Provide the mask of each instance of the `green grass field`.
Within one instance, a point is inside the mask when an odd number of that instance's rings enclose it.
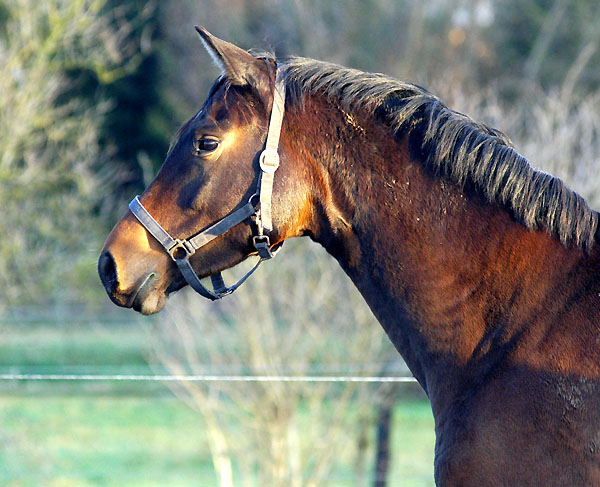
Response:
[[[129,383],[27,382],[0,382],[0,487],[59,487],[124,486],[165,487],[218,486],[200,416],[177,399],[160,383]],[[56,321],[50,324],[42,322],[21,322],[6,320],[0,323],[0,370],[49,373],[72,372],[105,373],[117,372],[146,373],[151,370],[147,364],[149,356],[146,329],[138,323]],[[394,411],[392,464],[389,486],[432,486],[433,424],[430,408],[425,398],[412,398],[398,404]],[[357,485],[349,466],[340,465],[324,487],[347,487]]]
[[[0,422],[3,426],[1,435],[0,486],[30,486],[74,487],[95,486],[172,486],[215,485],[215,480],[201,425],[196,414],[172,398],[140,397],[84,397],[61,395],[45,397],[23,396],[11,397],[4,395],[0,400]]]

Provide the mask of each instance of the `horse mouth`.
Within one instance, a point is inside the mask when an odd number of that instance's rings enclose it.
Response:
[[[168,295],[156,289],[157,280],[156,279],[156,273],[149,273],[144,279],[131,299],[128,307],[144,315],[156,314],[164,308]]]
[[[128,305],[126,306],[144,315],[151,315],[160,312],[165,306],[170,294],[179,290],[186,284],[183,278],[178,279],[176,278],[170,283],[166,290],[160,290],[156,273],[152,272],[146,276],[137,290],[130,299]]]

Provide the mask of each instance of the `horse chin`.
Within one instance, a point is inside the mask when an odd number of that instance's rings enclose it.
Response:
[[[136,311],[144,315],[149,315],[158,313],[164,308],[170,294],[176,292],[187,285],[184,280],[175,278],[167,287],[166,290],[163,291],[150,285],[143,285],[140,289],[133,303],[132,308]]]
[[[160,289],[154,279],[154,273],[152,273],[144,281],[136,293],[131,306],[134,310],[144,315],[149,315],[157,313],[163,309],[166,303],[168,297],[168,293]]]
[[[166,294],[158,292],[152,292],[139,299],[136,299],[133,304],[132,308],[143,315],[150,315],[155,314],[159,312],[163,309],[166,304],[168,297]]]

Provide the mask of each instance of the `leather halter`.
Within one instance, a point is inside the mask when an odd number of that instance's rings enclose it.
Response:
[[[245,205],[226,216],[203,231],[186,239],[173,238],[152,216],[144,207],[137,196],[129,203],[129,209],[138,220],[161,244],[176,264],[188,284],[198,293],[211,300],[216,300],[232,293],[247,280],[263,261],[273,258],[282,243],[271,249],[270,237],[263,232],[272,232],[271,202],[274,174],[280,163],[278,151],[279,140],[284,113],[285,99],[285,78],[282,69],[277,70],[273,102],[265,148],[261,153],[259,159],[261,172],[257,191]],[[191,265],[189,258],[199,249],[247,219],[252,219],[253,244],[259,257],[258,263],[235,284],[227,287],[220,272],[210,276],[214,290],[205,287]]]

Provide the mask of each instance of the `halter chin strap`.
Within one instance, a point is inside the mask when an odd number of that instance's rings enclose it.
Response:
[[[161,244],[176,264],[188,284],[198,293],[211,300],[216,300],[234,292],[258,267],[264,261],[273,258],[282,244],[278,245],[276,249],[272,249],[268,235],[264,235],[264,229],[268,232],[272,231],[271,201],[274,174],[280,164],[278,149],[279,140],[284,113],[285,97],[285,78],[282,70],[277,70],[273,102],[265,148],[259,158],[261,172],[258,190],[245,205],[226,216],[203,231],[187,239],[177,239],[172,237],[152,216],[144,207],[137,196],[129,203],[129,209],[138,220]],[[199,249],[247,219],[252,219],[253,243],[259,257],[258,263],[233,286],[227,287],[220,272],[210,276],[214,290],[205,287],[191,265],[189,258]]]

